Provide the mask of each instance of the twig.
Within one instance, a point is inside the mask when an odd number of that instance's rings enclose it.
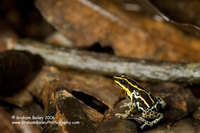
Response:
[[[74,68],[79,70],[96,72],[112,76],[118,74],[124,73],[133,77],[139,80],[154,82],[165,81],[185,82],[190,83],[200,83],[200,63],[184,63],[170,62],[166,62],[147,60],[130,59],[118,57],[110,55],[78,50],[61,48],[56,47],[51,45],[43,44],[38,42],[25,40],[15,45],[13,49],[20,50],[26,50],[31,52],[37,54],[41,55],[45,60],[47,64],[52,65],[63,68]]]

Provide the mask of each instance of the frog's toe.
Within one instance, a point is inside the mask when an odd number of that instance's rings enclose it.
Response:
[[[144,123],[141,127],[140,125],[140,129],[143,129],[145,125]]]

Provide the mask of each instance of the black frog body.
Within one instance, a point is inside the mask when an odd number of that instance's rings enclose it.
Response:
[[[160,111],[162,108],[163,110],[166,105],[166,104],[164,100],[158,97],[152,95],[152,93],[148,90],[139,85],[138,83],[129,77],[125,75],[122,75],[118,76],[114,76],[114,82],[118,84],[126,93],[130,100],[130,102],[123,105],[122,107],[124,107],[128,106],[130,110],[126,110],[124,114],[121,114],[117,113],[116,116],[124,118],[127,118],[131,113],[134,108],[137,108],[141,113],[141,117],[135,118],[136,120],[145,123],[141,126],[142,130],[146,125],[151,126],[155,125],[157,123],[163,118],[163,114]]]

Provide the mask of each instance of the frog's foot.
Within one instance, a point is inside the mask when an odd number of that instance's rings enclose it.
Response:
[[[136,103],[130,102],[126,103],[122,103],[124,104],[120,106],[120,108],[129,107],[129,108],[137,106],[134,104]]]
[[[149,121],[141,117],[137,118],[134,119],[144,123],[142,126],[140,126],[141,129],[145,128],[143,127],[146,126],[146,125],[151,127],[156,124],[163,118],[163,114],[159,114],[161,115],[154,120],[153,121]]]
[[[165,109],[166,103],[162,98],[158,97],[156,97],[158,102],[164,110],[164,107]]]
[[[125,113],[121,114],[120,113],[116,113],[115,116],[118,116],[120,118],[121,117],[122,118],[126,118],[130,115],[134,108],[132,105],[128,110],[125,110]]]
[[[150,124],[150,122],[141,117],[137,118],[134,119],[140,122],[141,122],[145,123],[141,126],[140,127],[141,129],[145,128],[143,127]]]

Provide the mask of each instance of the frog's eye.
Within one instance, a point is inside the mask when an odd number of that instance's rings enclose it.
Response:
[[[123,78],[121,81],[122,84],[125,84],[125,80]]]

